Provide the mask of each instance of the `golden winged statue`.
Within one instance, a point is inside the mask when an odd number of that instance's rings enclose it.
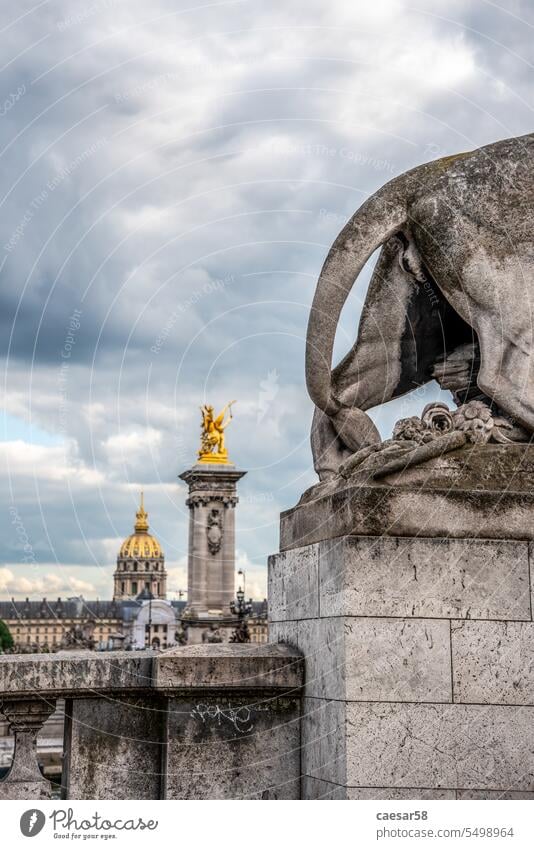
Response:
[[[237,402],[234,400],[226,404],[218,416],[214,416],[214,408],[210,405],[204,405],[200,407],[202,417],[201,426],[201,442],[200,449],[198,453],[198,462],[203,463],[216,463],[229,464],[228,454],[225,444],[224,431],[232,419],[232,405]],[[228,418],[224,419],[228,411]]]

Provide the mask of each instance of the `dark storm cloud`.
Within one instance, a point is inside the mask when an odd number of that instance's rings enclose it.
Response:
[[[194,459],[198,435],[197,404],[239,398],[228,442],[237,463],[250,470],[241,487],[238,546],[258,565],[277,547],[278,512],[292,504],[313,479],[307,442],[312,410],[303,385],[304,340],[309,305],[320,266],[337,231],[369,192],[416,163],[531,129],[529,56],[532,14],[525,2],[506,12],[484,3],[432,2],[415,9],[398,0],[378,0],[374,4],[237,2],[190,10],[162,0],[152,3],[97,0],[75,7],[65,1],[42,5],[9,28],[0,80],[5,112],[0,109],[2,195],[0,223],[0,331],[6,371],[6,405],[11,414],[56,436],[59,446],[10,446],[6,462],[7,500],[19,510],[41,563],[93,564],[112,561],[114,541],[128,533],[139,485],[149,487],[152,519],[172,562],[184,560],[187,517],[175,475]],[[361,285],[345,310],[337,346],[339,355],[353,343],[365,289]],[[20,547],[6,507],[3,530],[4,560],[22,570]],[[399,409],[389,407],[381,415],[386,434]]]

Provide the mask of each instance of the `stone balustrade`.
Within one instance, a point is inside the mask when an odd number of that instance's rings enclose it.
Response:
[[[65,729],[63,753],[62,792],[65,799],[158,799],[245,798],[292,799],[300,796],[300,701],[304,675],[303,661],[296,651],[284,646],[234,645],[188,646],[158,654],[149,651],[101,653],[84,652],[44,655],[0,656],[0,712],[8,721],[15,738],[13,762],[7,777],[0,783],[0,799],[41,799],[50,797],[51,785],[39,768],[35,738],[60,699],[65,699]]]

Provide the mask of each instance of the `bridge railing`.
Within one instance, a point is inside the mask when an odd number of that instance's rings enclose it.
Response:
[[[63,654],[0,655],[0,711],[9,723],[15,739],[12,767],[0,784],[0,799],[49,799],[52,787],[39,768],[35,740],[46,719],[53,713],[58,699],[65,699],[65,726],[63,750],[62,794],[65,799],[103,799],[300,798],[300,703],[304,672],[302,657],[284,645],[216,645],[183,647],[158,654],[151,652],[71,652]]]

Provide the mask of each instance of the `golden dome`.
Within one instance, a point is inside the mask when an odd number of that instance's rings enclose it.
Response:
[[[148,533],[148,515],[144,508],[143,493],[141,493],[141,501],[139,509],[136,513],[136,519],[134,527],[135,533],[125,539],[120,549],[118,559],[142,559],[146,558],[157,559],[162,559],[164,555],[160,545],[156,538]]]

